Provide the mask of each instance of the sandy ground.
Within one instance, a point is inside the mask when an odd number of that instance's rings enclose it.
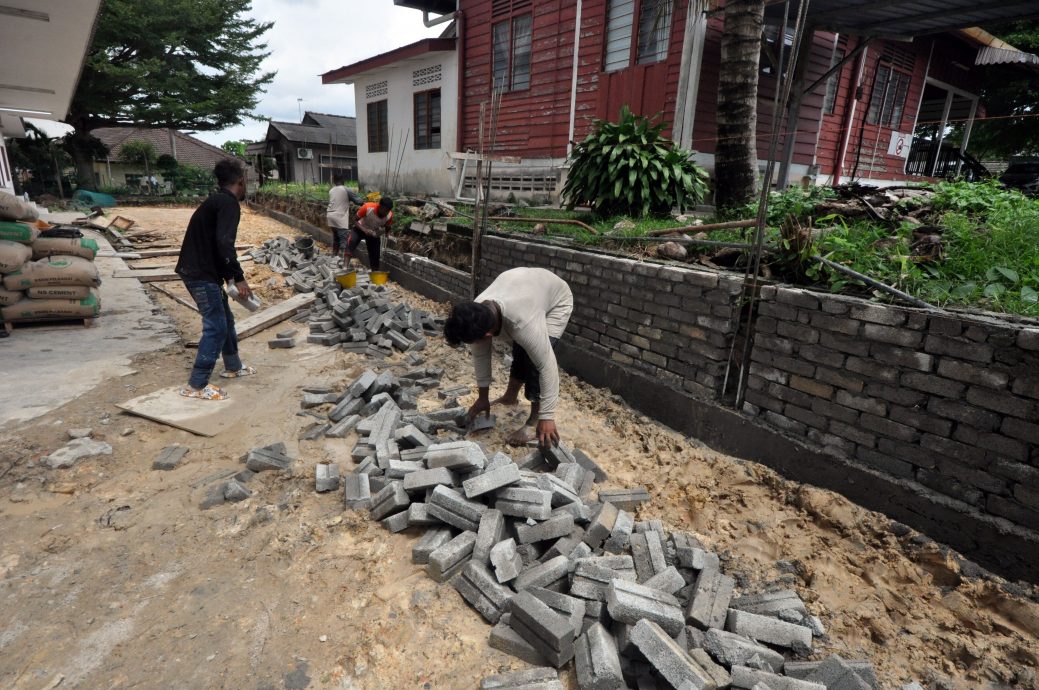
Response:
[[[340,496],[313,493],[313,465],[334,460],[348,471],[354,439],[296,442],[297,434],[314,420],[298,414],[299,388],[308,383],[341,384],[371,364],[358,356],[307,345],[291,350],[267,350],[264,334],[242,342],[244,359],[260,368],[260,376],[229,384],[232,395],[249,397],[251,412],[232,429],[210,440],[119,413],[113,404],[186,378],[194,353],[177,345],[136,358],[133,374],[113,379],[33,422],[0,430],[0,688],[43,688],[62,677],[61,688],[472,688],[483,675],[526,665],[485,646],[489,629],[449,585],[436,585],[409,561],[414,534],[389,535],[363,514],[343,510]],[[1039,688],[1039,607],[1036,589],[987,575],[935,543],[829,492],[786,481],[759,465],[720,455],[636,413],[608,392],[563,376],[560,419],[563,436],[598,460],[611,475],[610,486],[646,485],[654,500],[639,510],[639,519],[661,518],[669,528],[691,530],[718,551],[743,591],[756,591],[773,583],[796,588],[830,632],[817,652],[872,659],[886,688],[915,679],[941,688]],[[251,499],[202,511],[198,504],[209,487],[242,467],[238,460],[249,448],[280,440],[299,456],[290,477],[260,475],[250,482]],[[45,470],[36,460],[64,443],[72,427],[90,427],[114,447],[114,454],[61,470]],[[446,367],[444,385],[472,383],[469,357],[434,341],[424,353],[428,363]],[[171,472],[152,471],[149,464],[162,448],[176,442],[192,447],[184,465]],[[160,296],[185,339],[198,336],[197,315]],[[481,440],[495,451],[524,412],[498,409],[500,427]],[[190,211],[162,209],[149,212],[182,228]],[[433,310],[434,304],[397,288],[396,297]],[[253,221],[272,222],[246,213],[242,234],[257,232]],[[404,371],[398,356],[378,365]],[[421,404],[439,405],[432,391]]]

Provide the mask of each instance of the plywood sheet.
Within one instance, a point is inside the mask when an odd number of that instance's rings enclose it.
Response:
[[[201,436],[212,437],[232,427],[248,410],[248,401],[250,396],[241,390],[235,391],[241,394],[237,399],[233,392],[228,400],[220,401],[211,401],[188,398],[179,395],[179,391],[182,386],[178,385],[146,394],[117,405],[122,411]]]

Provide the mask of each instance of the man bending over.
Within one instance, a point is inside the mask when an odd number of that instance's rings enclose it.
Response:
[[[555,420],[559,389],[559,375],[554,348],[566,328],[573,310],[573,295],[567,283],[551,272],[540,268],[516,268],[502,273],[475,301],[466,301],[455,305],[445,326],[445,338],[450,345],[469,344],[473,355],[479,396],[469,411],[470,422],[481,413],[490,414],[491,404],[515,405],[521,386],[531,404],[530,414],[524,426],[508,437],[509,444],[520,445],[536,438],[543,447],[560,442]],[[492,403],[489,398],[489,387],[492,380],[491,359],[493,338],[500,336],[512,341],[513,360],[506,392]]]

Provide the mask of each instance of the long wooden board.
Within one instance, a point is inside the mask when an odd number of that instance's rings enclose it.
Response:
[[[254,313],[236,323],[236,334],[240,341],[288,319],[317,300],[317,296],[313,293],[302,293],[294,296],[280,303]],[[184,347],[193,348],[198,347],[198,341],[186,341]]]
[[[178,280],[182,278],[171,269],[165,268],[160,269],[145,269],[135,270],[129,269],[121,270],[117,270],[113,273],[113,277],[117,279],[124,278],[135,278],[143,283],[154,282],[164,282]]]
[[[210,401],[188,398],[179,395],[180,385],[146,394],[117,405],[119,409],[131,414],[187,431],[200,436],[213,437],[234,425],[246,411],[249,395],[243,394],[237,400],[233,393],[227,401]]]
[[[159,249],[157,250],[144,250],[133,252],[134,256],[131,259],[143,259],[159,257],[175,256],[179,256],[181,250],[177,249]],[[236,251],[245,251],[253,248],[253,245],[235,245]]]

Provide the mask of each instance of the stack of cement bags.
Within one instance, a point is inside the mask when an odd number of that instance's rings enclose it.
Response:
[[[13,196],[0,192],[0,314],[5,322],[35,321],[61,319],[94,318],[100,312],[100,301],[96,289],[100,284],[100,277],[94,261],[99,246],[93,239],[42,236],[34,218],[35,209]]]

